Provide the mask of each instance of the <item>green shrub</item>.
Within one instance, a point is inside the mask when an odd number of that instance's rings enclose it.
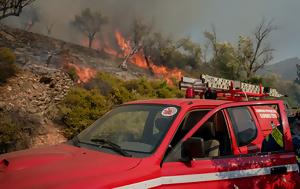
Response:
[[[90,91],[82,88],[76,88],[71,90],[66,97],[63,102],[60,106],[60,110],[63,116],[62,120],[65,124],[64,135],[69,139],[76,135],[81,131],[87,127],[100,117],[111,108],[112,104],[108,101],[107,101],[105,97],[101,95],[99,91],[95,89]]]
[[[17,73],[17,68],[15,64],[16,58],[14,54],[11,50],[7,48],[1,47],[0,50],[0,83],[2,82],[6,82],[8,78],[12,77],[13,76]]]
[[[144,78],[140,78],[142,79],[138,79],[129,81],[126,82],[125,87],[130,91],[135,91],[142,96],[153,97],[154,99],[155,95],[155,92],[153,88],[153,84],[146,79]]]
[[[114,87],[111,92],[109,96],[109,98],[112,102],[114,104],[118,104],[116,105],[122,104],[126,102],[133,101],[138,99],[136,94],[134,92],[130,92],[129,90],[122,86],[120,87]]]
[[[75,68],[73,67],[69,67],[66,71],[67,73],[73,81],[78,81],[79,77],[77,73]]]
[[[152,85],[155,91],[156,95],[156,97],[161,98],[180,98],[184,96],[184,93],[178,88],[174,86],[170,86],[164,81],[152,81]]]
[[[29,147],[31,142],[31,138],[36,135],[37,128],[35,127],[38,123],[38,120],[33,117],[31,117],[27,115],[21,115],[20,112],[15,111],[10,113],[4,112],[0,112],[0,118],[1,116],[0,123],[0,154],[12,151],[18,150],[25,149]]]
[[[112,74],[104,72],[98,72],[95,78],[90,81],[84,85],[85,88],[90,90],[91,89],[98,89],[101,93],[102,95],[107,96],[114,91],[115,88],[118,88],[124,86],[124,81],[118,78]]]
[[[177,88],[173,86],[169,86],[165,81],[157,80],[155,80],[151,81],[144,78],[133,80],[125,82],[125,84],[126,88],[130,91],[135,91],[138,95],[136,96],[139,96],[143,98],[176,98],[183,97],[183,93]]]
[[[0,126],[1,124],[0,131],[0,142],[1,146],[15,143],[15,141],[19,140],[21,137],[21,130],[19,126],[14,122],[11,116],[7,115],[1,115],[2,117],[0,121]]]
[[[16,58],[13,52],[9,48],[1,47],[0,48],[0,61],[3,61],[11,64],[15,63],[16,59]]]
[[[87,127],[109,110],[110,110],[113,105],[118,105],[130,101],[140,99],[163,98],[169,98],[182,97],[183,93],[177,88],[169,85],[164,81],[156,80],[158,81],[151,81],[144,78],[128,81],[124,81],[108,73],[101,72],[97,74],[97,77],[84,86],[88,89],[80,88],[76,88],[70,91],[61,105],[60,108],[62,115],[62,119],[65,124],[64,133],[65,136],[70,139]]]

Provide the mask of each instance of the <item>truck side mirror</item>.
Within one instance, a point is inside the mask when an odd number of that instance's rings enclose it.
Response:
[[[181,156],[180,161],[185,162],[189,162],[193,160],[195,158],[201,158],[205,157],[204,142],[204,141],[202,138],[198,137],[191,137],[182,143],[181,148]]]

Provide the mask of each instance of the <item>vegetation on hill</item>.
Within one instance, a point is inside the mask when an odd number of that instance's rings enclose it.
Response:
[[[15,54],[11,51],[13,50],[7,49],[9,48],[0,47],[0,83],[6,82],[7,79],[13,76],[17,73],[17,68],[15,64],[16,59]]]
[[[9,16],[19,16],[21,13],[24,7],[25,7],[31,4],[35,0],[3,0],[1,1],[0,2],[0,20],[1,20]]]
[[[130,101],[141,99],[158,98],[170,98],[183,97],[183,93],[175,87],[167,85],[166,82],[161,80],[151,81],[144,78],[128,81],[124,81],[111,74],[103,72],[99,72],[96,78],[89,82],[83,87],[77,87],[70,91],[60,106],[61,118],[65,126],[63,130],[65,136],[70,139],[91,124],[114,106]]]
[[[35,126],[39,120],[33,116],[29,117],[25,115],[21,112],[19,111],[5,112],[0,109],[0,154],[5,153],[11,151],[25,149],[29,147],[31,143],[31,137],[36,136],[39,128],[36,128]]]
[[[263,83],[263,85],[279,89],[280,93],[289,95],[288,101],[293,105],[297,104],[300,100],[300,88],[297,83],[284,81],[274,75],[266,76],[257,76],[256,72],[271,61],[273,49],[268,46],[266,39],[274,29],[271,22],[267,22],[263,21],[256,30],[253,36],[239,36],[237,43],[224,42],[219,40],[214,29],[210,32],[204,32],[207,43],[203,46],[194,42],[190,38],[186,38],[175,40],[164,36],[160,33],[152,31],[152,27],[135,20],[133,27],[132,36],[125,36],[129,39],[132,39],[132,53],[141,53],[148,64],[154,64],[167,67],[180,69],[194,77],[198,77],[202,73],[225,78],[249,82],[254,84]],[[77,86],[71,90],[59,106],[59,114],[57,118],[63,125],[63,132],[64,136],[70,139],[87,127],[116,105],[118,105],[133,100],[155,98],[173,98],[182,97],[183,93],[175,86],[169,86],[166,82],[161,80],[151,81],[146,78],[125,81],[109,73],[99,72],[94,79],[87,83]],[[0,123],[0,146],[19,143],[15,141],[21,141],[23,148],[29,145],[23,131],[28,126],[20,123],[23,118],[17,119],[10,114],[3,114]],[[4,48],[0,48],[0,83],[6,82],[8,78],[15,75],[18,70],[15,65],[16,58],[10,49]],[[70,77],[75,81],[79,78],[74,67],[66,70]],[[94,36],[92,35],[90,39],[90,46],[92,46]]]

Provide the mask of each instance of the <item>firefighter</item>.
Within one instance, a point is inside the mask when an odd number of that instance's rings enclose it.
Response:
[[[283,134],[283,129],[282,125],[280,125],[276,127],[273,122],[271,122],[272,128],[272,132],[267,136],[266,137],[263,141],[262,146],[262,152],[272,152],[279,151],[283,150],[284,145]]]

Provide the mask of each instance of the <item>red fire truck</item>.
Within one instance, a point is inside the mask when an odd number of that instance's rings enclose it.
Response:
[[[269,96],[281,96],[275,90],[247,84],[204,75],[201,79],[183,78],[180,85],[182,89],[186,91],[186,99],[163,99],[136,101],[125,104],[112,110],[98,120],[72,140],[66,143],[53,146],[9,153],[0,156],[0,189],[29,189],[96,188],[216,188],[220,189],[269,188],[300,188],[299,177],[299,170],[293,149],[291,135],[284,103],[280,100],[265,100]],[[207,99],[193,98],[197,96]]]

